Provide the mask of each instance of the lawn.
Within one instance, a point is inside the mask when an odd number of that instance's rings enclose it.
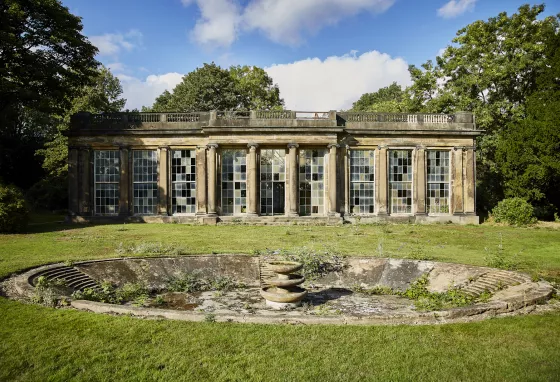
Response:
[[[361,327],[247,325],[227,323],[191,323],[99,315],[71,310],[58,310],[0,299],[0,380],[295,380],[533,380],[537,381],[560,380],[560,313],[495,319],[477,323],[430,326]],[[560,279],[560,229],[556,226],[541,226],[530,228],[515,228],[492,226],[418,225],[371,225],[332,227],[304,226],[190,226],[171,224],[142,224],[77,226],[47,223],[43,220],[30,228],[31,233],[19,235],[0,235],[0,277],[33,266],[50,262],[116,257],[115,248],[142,242],[161,242],[183,247],[188,253],[254,253],[268,249],[290,249],[304,246],[334,250],[349,255],[431,258],[435,260],[485,265],[488,257],[498,252],[512,258],[521,270],[553,280]]]

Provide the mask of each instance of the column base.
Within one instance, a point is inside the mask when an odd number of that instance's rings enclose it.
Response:
[[[285,215],[288,217],[299,217],[299,213],[297,212],[289,212]]]
[[[418,212],[414,214],[416,215],[414,216],[419,216],[424,217],[422,216],[427,216],[427,213],[423,212]]]
[[[341,214],[337,212],[333,211],[334,212],[328,212],[328,215],[326,216],[331,217],[337,217],[337,218],[341,217]]]
[[[217,225],[218,221],[218,217],[217,214],[213,213],[215,214],[210,214],[202,215],[199,217],[197,217],[197,219],[201,224],[206,225]]]
[[[259,214],[251,212],[248,212],[246,215],[247,217],[252,218],[259,217]]]

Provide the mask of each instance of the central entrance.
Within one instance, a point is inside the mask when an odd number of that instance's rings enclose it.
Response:
[[[260,161],[260,193],[261,215],[281,215],[285,214],[285,150],[265,149],[261,150]]]

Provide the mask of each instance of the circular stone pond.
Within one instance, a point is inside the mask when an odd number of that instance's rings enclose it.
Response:
[[[195,321],[310,324],[426,324],[475,320],[530,311],[551,297],[553,289],[549,283],[542,281],[535,282],[525,274],[491,268],[427,261],[365,257],[348,257],[333,271],[307,280],[303,286],[308,292],[300,307],[287,310],[276,310],[268,306],[260,294],[272,273],[266,264],[275,259],[244,255],[225,255],[137,258],[124,258],[49,265],[32,269],[9,280],[8,296],[12,297],[37,300],[37,295],[51,287],[59,299],[78,309],[101,313],[124,314],[148,318],[164,318]]]

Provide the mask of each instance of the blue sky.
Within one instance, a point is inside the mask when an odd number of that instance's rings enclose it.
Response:
[[[374,91],[395,81],[403,85],[409,84],[407,64],[419,65],[429,59],[434,59],[440,50],[449,44],[459,29],[476,20],[492,17],[503,11],[510,14],[527,1],[505,0],[157,0],[62,0],[71,12],[83,18],[84,32],[100,50],[98,59],[107,66],[121,79],[128,108],[150,105],[163,90],[173,88],[185,74],[206,62],[213,61],[223,66],[238,65],[255,65],[265,68],[279,86],[287,108],[302,110],[327,110],[348,108],[362,93]],[[545,15],[560,14],[560,2],[548,0]]]

